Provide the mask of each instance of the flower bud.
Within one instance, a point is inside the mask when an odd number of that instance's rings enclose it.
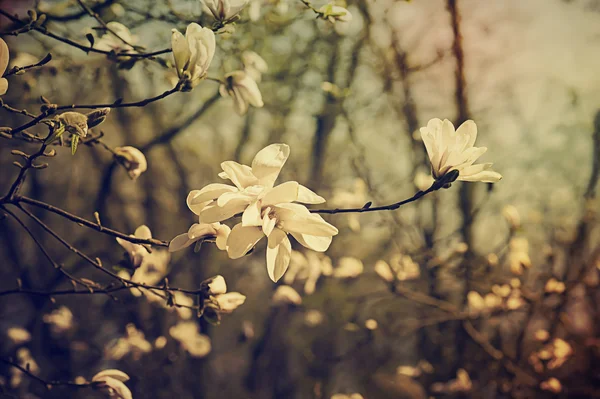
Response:
[[[246,297],[238,292],[228,293],[219,295],[214,298],[216,302],[221,313],[232,313],[236,309],[245,302]]]
[[[141,151],[134,147],[130,146],[125,146],[123,147],[118,147],[114,149],[114,154],[116,159],[120,164],[124,166],[132,180],[137,179],[141,174],[147,170],[147,163],[146,159],[144,155]]]
[[[92,128],[102,123],[106,118],[106,117],[110,111],[110,108],[102,108],[91,112],[87,114],[87,124],[88,128]]]
[[[227,291],[227,287],[225,279],[220,275],[218,275],[207,281],[208,281],[207,286],[208,284],[208,292],[210,295],[214,295],[225,294]]]
[[[64,113],[57,116],[56,119],[64,125],[65,131],[73,135],[79,136],[80,138],[86,137],[88,129],[87,116],[83,114],[77,112],[73,112],[69,111]]]
[[[330,4],[328,4],[323,6],[319,9],[317,11],[320,15],[321,18],[329,20],[331,23],[335,23],[337,21],[344,22],[348,22],[352,20],[352,15],[348,10],[343,7],[337,6]]]

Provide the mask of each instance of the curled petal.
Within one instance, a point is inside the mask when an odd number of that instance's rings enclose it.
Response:
[[[96,374],[92,379],[92,381],[98,381],[103,379],[104,378],[109,377],[115,379],[119,381],[124,382],[128,381],[130,378],[127,374],[120,370],[116,369],[106,369]]]
[[[262,226],[261,211],[261,205],[259,200],[255,200],[254,202],[249,205],[243,213],[242,218],[242,226]]]
[[[238,189],[242,190],[249,186],[255,185],[258,183],[257,179],[253,173],[253,169],[245,165],[240,164],[234,161],[226,161],[221,164],[222,170],[226,173],[228,178],[233,182]]]
[[[329,247],[332,241],[332,236],[317,236],[305,234],[295,233],[291,233],[294,238],[303,246],[317,252],[325,252]]]
[[[168,249],[169,252],[175,252],[190,246],[192,244],[197,240],[191,239],[190,239],[187,233],[184,233],[177,236],[170,241]]]

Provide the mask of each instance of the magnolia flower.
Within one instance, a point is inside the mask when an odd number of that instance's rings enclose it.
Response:
[[[256,82],[249,74],[244,71],[235,71],[225,75],[225,82],[221,84],[219,91],[222,97],[231,96],[234,100],[234,108],[238,114],[242,115],[247,112],[249,105],[260,108],[264,106],[261,93]]]
[[[131,34],[129,29],[121,23],[112,21],[107,23],[108,30],[105,33],[100,39],[96,41],[94,48],[105,51],[113,51],[117,52],[124,51],[136,51],[131,44],[137,42],[137,37]]]
[[[203,0],[205,4],[212,14],[216,20],[221,22],[226,23],[230,21],[238,15],[242,10],[248,4],[249,0]]]
[[[264,59],[259,55],[252,51],[243,51],[242,58],[244,66],[244,71],[253,79],[257,82],[260,82],[262,78],[262,74],[268,72],[268,65]]]
[[[211,295],[216,295],[225,294],[227,291],[227,287],[225,279],[221,275],[217,275],[211,279],[207,282],[208,289],[208,293]]]
[[[147,250],[143,245],[139,244],[135,244],[121,238],[117,237],[116,239],[119,244],[124,248],[129,258],[132,267],[136,268],[140,267],[145,256],[149,254]],[[148,239],[152,238],[150,229],[146,226],[142,225],[135,230],[134,234],[129,236],[144,239]]]
[[[207,239],[216,239],[216,245],[221,250],[226,250],[227,239],[231,230],[227,225],[223,225],[218,222],[209,224],[205,223],[196,223],[191,226],[188,232],[179,235],[172,239],[169,245],[169,252],[173,252],[178,251],[187,247],[198,241],[201,242]]]
[[[192,23],[187,26],[185,37],[177,30],[173,28],[171,40],[174,60],[179,78],[185,82],[182,90],[189,91],[199,84],[206,76],[215,52],[216,45],[214,32],[210,29],[201,26],[195,23]]]
[[[231,313],[245,302],[246,297],[238,292],[230,292],[232,293],[227,293],[215,296],[214,299],[218,306],[218,310],[222,313]]]
[[[499,173],[489,170],[493,163],[488,163],[473,165],[476,160],[487,151],[487,147],[473,147],[478,133],[476,125],[472,120],[465,121],[456,131],[451,121],[447,120],[442,121],[436,118],[430,120],[426,126],[420,129],[422,138],[424,143],[431,163],[433,176],[436,180],[440,179],[450,171],[455,170],[459,171],[458,180],[474,182],[487,182],[491,183],[499,181],[502,177]]]
[[[8,82],[6,78],[2,78],[8,66],[9,60],[9,50],[7,45],[5,41],[0,38],[0,96],[6,94],[8,87]]]
[[[130,146],[126,146],[122,147],[118,147],[114,149],[114,154],[115,158],[127,171],[129,176],[132,180],[136,180],[141,174],[147,170],[147,161],[143,153],[138,149],[134,147]]]
[[[118,399],[132,399],[132,394],[128,387],[123,383],[129,380],[129,376],[125,373],[119,370],[113,369],[107,369],[98,373],[92,378],[92,382],[98,383],[94,385],[97,389],[106,394],[111,398]]]
[[[220,222],[242,212],[242,222],[233,228],[227,240],[227,250],[230,258],[237,259],[247,254],[263,236],[268,236],[267,257],[267,269],[272,280],[276,281],[283,275],[289,264],[291,253],[291,244],[286,234],[291,234],[298,242],[306,247],[323,253],[329,246],[333,236],[338,233],[336,228],[323,220],[319,215],[313,214],[304,206],[297,203],[316,204],[326,201],[307,188],[294,181],[287,182],[274,187],[274,183],[289,155],[289,147],[284,144],[273,144],[263,149],[255,156],[251,167],[231,161],[221,163],[223,171],[219,176],[231,180],[235,186],[223,184],[210,184],[201,190],[192,191],[188,197],[188,206],[194,213],[198,214],[202,223],[211,223]]]
[[[352,20],[352,16],[350,12],[346,9],[344,7],[338,6],[332,4],[328,4],[323,6],[316,11],[321,15],[319,15],[321,18],[329,20],[331,23],[335,23],[336,21],[345,22],[349,22]]]

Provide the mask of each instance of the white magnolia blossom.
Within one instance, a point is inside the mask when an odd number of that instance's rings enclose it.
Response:
[[[8,82],[6,78],[2,78],[8,66],[9,60],[9,50],[7,45],[5,41],[0,38],[0,96],[6,94],[8,87]]]
[[[210,29],[199,25],[195,23],[192,23],[187,26],[185,37],[177,30],[173,28],[171,41],[175,65],[179,78],[186,81],[186,85],[183,90],[191,90],[196,86],[207,76],[207,72],[215,53],[216,44],[214,32]]]
[[[426,126],[420,129],[422,138],[426,148],[432,167],[432,173],[435,179],[440,179],[450,171],[455,170],[459,171],[458,180],[473,182],[487,182],[492,183],[501,180],[502,176],[498,173],[490,170],[492,163],[487,163],[474,165],[475,161],[487,151],[487,147],[473,147],[478,133],[476,125],[472,120],[465,121],[457,130],[447,118],[443,121],[436,118],[430,120]]]
[[[149,254],[147,250],[143,245],[139,244],[132,243],[128,241],[118,237],[117,236],[116,240],[125,250],[128,256],[130,261],[133,268],[137,268],[140,267],[145,256]],[[142,225],[135,230],[134,234],[129,236],[144,239],[148,239],[153,238],[150,229],[146,225]]]
[[[127,171],[129,176],[132,180],[136,180],[141,174],[147,170],[147,161],[143,153],[138,149],[134,147],[130,146],[125,146],[121,147],[116,147],[114,150],[114,155],[117,160]]]
[[[227,287],[225,279],[220,275],[216,275],[208,284],[208,293],[211,295],[216,295],[225,294],[227,291]]]
[[[129,376],[125,373],[119,370],[113,369],[107,369],[98,373],[92,378],[92,382],[98,383],[94,386],[102,392],[106,394],[109,398],[118,399],[132,399],[132,394],[128,387],[124,383],[129,380]]]
[[[260,108],[264,106],[261,93],[255,80],[245,71],[233,71],[225,76],[225,82],[221,84],[219,91],[222,97],[231,96],[234,101],[234,108],[237,113],[241,115],[245,114],[247,112],[249,105]]]
[[[203,0],[204,3],[210,11],[216,20],[223,22],[227,22],[238,15],[243,9],[248,4],[249,0]]]
[[[251,51],[243,51],[242,58],[244,66],[244,71],[253,79],[257,82],[260,82],[262,79],[262,75],[268,71],[268,65],[264,59],[259,55],[255,52]]]
[[[245,302],[246,297],[238,292],[230,292],[232,293],[227,293],[214,296],[214,300],[218,306],[220,313],[231,313]]]
[[[107,30],[101,38],[95,42],[94,48],[98,50],[119,52],[122,51],[135,51],[131,44],[137,43],[137,37],[131,34],[129,29],[121,23],[112,21],[106,24],[110,31]]]
[[[337,6],[332,4],[328,4],[323,6],[319,9],[317,11],[323,19],[326,19],[333,23],[337,21],[344,22],[350,22],[352,19],[352,15],[345,7]]]
[[[190,246],[194,243],[199,241],[201,242],[207,239],[215,239],[217,247],[221,250],[226,250],[227,246],[226,243],[231,229],[226,225],[217,222],[215,223],[196,223],[191,226],[188,232],[179,235],[172,239],[169,245],[169,252],[175,252]]]
[[[267,254],[267,270],[271,279],[276,282],[285,272],[290,262],[291,244],[287,236],[290,233],[301,245],[322,253],[329,247],[333,236],[339,231],[316,214],[312,214],[304,205],[296,203],[318,204],[326,201],[307,188],[294,181],[286,182],[274,187],[274,183],[289,155],[289,146],[282,144],[273,144],[263,149],[255,156],[251,167],[231,161],[221,163],[223,170],[220,176],[231,180],[236,185],[212,184],[199,191],[192,192],[188,198],[188,206],[200,216],[200,220],[206,223],[220,222],[242,212],[242,223],[236,225],[232,230],[227,241],[227,250],[230,258],[237,259],[247,254],[263,236],[268,237]]]

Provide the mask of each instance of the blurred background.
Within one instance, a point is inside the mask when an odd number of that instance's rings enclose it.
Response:
[[[265,105],[240,116],[234,112],[232,99],[218,96],[219,83],[208,79],[191,92],[177,93],[141,108],[115,108],[102,125],[93,129],[108,147],[135,146],[145,154],[149,169],[134,181],[102,145],[83,145],[73,157],[68,147],[60,148],[47,169],[30,172],[24,193],[92,221],[97,210],[103,225],[129,234],[145,223],[157,239],[169,240],[197,221],[184,202],[189,191],[219,181],[220,162],[232,159],[248,165],[259,150],[271,143],[287,143],[292,151],[278,181],[297,180],[327,199],[327,207],[360,207],[368,201],[378,206],[399,201],[430,185],[428,160],[418,129],[435,117],[459,123],[472,118],[478,125],[477,145],[489,147],[481,162],[491,162],[504,179],[494,185],[458,182],[396,211],[325,217],[341,231],[325,255],[309,252],[295,242],[290,270],[276,285],[267,277],[263,241],[252,255],[234,261],[211,245],[170,254],[155,248],[156,258],[133,274],[140,281],[195,290],[204,279],[219,274],[225,277],[229,290],[244,293],[246,302],[214,327],[188,309],[168,306],[167,301],[131,290],[108,295],[53,295],[1,294],[17,287],[48,291],[73,288],[70,281],[53,269],[23,229],[9,217],[0,221],[0,355],[18,360],[46,380],[90,379],[96,372],[112,367],[127,372],[133,398],[359,398],[473,397],[477,398],[600,397],[599,289],[600,255],[595,191],[600,162],[600,0],[481,0],[338,1],[352,13],[352,22],[333,24],[318,18],[300,0],[252,0],[235,26],[217,34],[217,51],[208,76],[218,78],[243,67],[243,53],[253,51],[269,64],[259,83]],[[43,97],[60,105],[143,100],[172,88],[178,82],[170,54],[157,56],[164,61],[116,59],[76,49],[36,32],[4,37],[10,49],[10,67],[33,64],[51,52],[52,62],[10,78],[4,104],[37,113]],[[135,43],[150,52],[170,47],[171,28],[183,30],[192,21],[211,27],[213,18],[197,0],[86,0],[105,22],[117,21],[130,28]],[[0,8],[23,18],[31,7],[47,16],[46,29],[88,46],[88,32],[101,41],[98,25],[75,1],[0,1]],[[110,268],[123,260],[123,248],[112,238],[35,208],[35,214],[78,248]],[[98,392],[61,387],[49,390],[17,370],[0,363],[0,396],[29,398],[102,397]],[[29,229],[69,273],[104,285],[111,282],[35,225]],[[36,144],[0,138],[0,188],[3,196],[17,176],[10,150],[37,151]],[[0,126],[20,126],[29,119],[1,109]],[[13,29],[10,20],[0,16],[1,32]],[[193,298],[182,296],[177,303],[193,304]],[[280,289],[291,285],[298,297]]]

